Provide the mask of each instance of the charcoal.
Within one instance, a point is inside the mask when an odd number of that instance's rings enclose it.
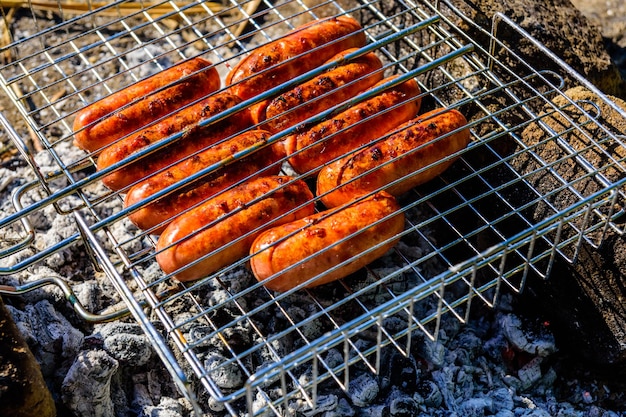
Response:
[[[502,327],[504,336],[516,349],[527,352],[531,354],[544,357],[553,354],[556,350],[555,340],[553,335],[544,327],[537,330],[531,329],[523,324],[521,320],[518,316],[509,314],[501,316],[499,321]]]
[[[379,386],[377,382],[371,374],[363,373],[351,380],[348,389],[348,394],[353,404],[359,407],[364,407],[372,403],[378,394],[379,390]]]
[[[390,400],[389,405],[389,412],[391,416],[396,417],[412,417],[416,415],[418,408],[416,401],[410,396],[405,394],[396,396]]]
[[[460,404],[458,408],[458,415],[461,417],[481,417],[485,415],[486,411],[492,408],[492,403],[489,399],[483,398],[472,398],[467,400]]]
[[[512,411],[514,407],[513,394],[510,389],[504,388],[499,388],[492,391],[487,394],[491,401],[491,405],[490,410],[494,414],[500,411],[509,410],[507,411]]]
[[[239,366],[236,362],[227,362],[227,358],[218,353],[214,352],[205,359],[204,365],[212,379],[218,387],[226,389],[238,388],[242,386],[244,382],[243,374]]]
[[[541,378],[542,374],[541,367],[541,358],[537,357],[530,361],[525,365],[518,371],[518,376],[521,382],[521,388],[525,390],[537,383]]]
[[[356,416],[363,417],[390,417],[389,407],[385,405],[375,405],[359,410]]]
[[[328,395],[320,395],[317,397],[317,401],[313,409],[303,410],[300,412],[306,417],[311,417],[327,412],[337,409],[339,399],[337,395],[330,394]]]
[[[331,411],[325,412],[321,417],[353,417],[356,413],[355,409],[353,408],[345,398],[340,398],[336,409]]]
[[[84,340],[84,335],[71,324],[66,318],[56,311],[53,305],[48,300],[43,300],[31,305],[26,305],[24,311],[7,306],[18,328],[40,364],[44,376],[49,377],[65,371],[64,366],[59,366],[62,364],[69,365],[79,350]]]
[[[439,407],[443,402],[443,397],[442,393],[437,384],[434,381],[426,380],[420,383],[418,387],[417,392],[420,396],[423,403],[428,407]]]
[[[179,401],[171,398],[164,397],[157,406],[146,406],[141,409],[142,414],[141,415],[153,417],[185,417],[187,414],[187,410],[181,405]]]
[[[217,400],[213,397],[209,397],[207,404],[208,409],[215,412],[221,412],[225,410],[225,406],[223,402]]]
[[[138,324],[118,323],[110,323],[100,327],[99,332],[104,340],[104,349],[113,357],[117,360],[124,363],[129,366],[143,366],[149,362],[154,352],[151,344],[142,329]]]
[[[63,381],[62,390],[64,404],[78,417],[106,417],[115,415],[114,407],[111,397],[111,380],[120,364],[104,350],[80,351]]]
[[[444,362],[445,349],[440,340],[433,341],[422,334],[416,334],[414,346],[414,353],[435,367],[441,366]]]
[[[15,417],[54,417],[57,413],[53,398],[45,383],[41,370],[35,358],[9,314],[2,299],[0,297],[0,402],[3,415]]]
[[[406,357],[394,349],[388,349],[381,362],[386,364],[380,372],[380,376],[379,380],[381,390],[385,390],[393,386],[398,387],[408,392],[413,392],[418,382],[420,371],[413,356]]]

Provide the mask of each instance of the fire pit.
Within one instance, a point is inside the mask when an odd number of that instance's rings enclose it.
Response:
[[[623,135],[600,122],[603,105],[626,119],[625,112],[503,14],[495,16],[491,31],[485,31],[449,2],[285,2],[218,3],[172,2],[129,9],[124,1],[76,11],[60,6],[53,10],[22,9],[10,18],[12,38],[2,50],[1,84],[17,114],[1,116],[3,134],[13,142],[4,144],[1,181],[0,256],[3,292],[23,294],[24,303],[8,306],[27,341],[37,349],[44,373],[60,403],[78,415],[184,415],[192,411],[214,415],[444,415],[444,410],[466,416],[511,415],[520,408],[548,413],[576,413],[573,403],[593,407],[598,394],[584,387],[560,396],[571,401],[556,401],[552,389],[556,376],[550,357],[557,350],[548,323],[523,321],[510,309],[511,295],[523,290],[529,275],[548,278],[557,259],[575,262],[581,247],[599,248],[609,230],[623,235],[624,186]],[[86,105],[187,58],[202,56],[213,62],[223,78],[245,53],[312,19],[348,14],[361,22],[370,47],[383,61],[385,72],[417,79],[422,91],[422,112],[441,106],[460,110],[467,118],[472,142],[444,174],[397,198],[407,222],[396,246],[383,257],[342,280],[318,287],[274,293],[255,280],[244,258],[199,280],[183,283],[164,273],[155,261],[156,235],[137,229],[127,217],[136,207],[123,207],[124,190],[115,193],[104,186],[101,179],[120,165],[101,172],[94,169],[97,156],[74,146],[72,124],[76,113]],[[584,86],[599,102],[573,99],[567,91]],[[285,159],[281,173],[297,177]],[[67,307],[60,313],[50,300]],[[155,144],[144,155],[163,145]]]

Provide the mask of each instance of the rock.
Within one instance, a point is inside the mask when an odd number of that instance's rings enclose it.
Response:
[[[589,22],[587,18],[568,0],[555,0],[548,2],[541,0],[484,0],[468,1],[461,0],[453,2],[463,13],[486,30],[490,31],[494,14],[498,12],[503,13],[519,25],[606,94],[626,98],[626,84],[617,66],[613,63],[604,43],[600,30]],[[510,39],[509,44],[515,45],[516,49],[521,51],[527,63],[536,68],[546,69],[548,63],[543,55],[534,53],[535,47],[528,42],[517,39],[516,33],[500,26],[497,31],[502,39]],[[461,27],[477,39],[485,38],[471,27],[461,23]]]
[[[56,413],[55,403],[50,392],[45,384],[41,370],[33,355],[12,319],[1,298],[0,299],[0,394],[1,414],[14,417],[54,417]]]

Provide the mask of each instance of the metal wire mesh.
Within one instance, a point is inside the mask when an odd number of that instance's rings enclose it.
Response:
[[[468,321],[473,303],[494,306],[501,291],[521,291],[529,273],[547,277],[556,255],[574,262],[581,244],[599,246],[608,231],[623,233],[621,217],[624,206],[624,137],[604,123],[600,103],[575,101],[564,94],[570,86],[592,87],[537,43],[536,53],[545,56],[546,68],[529,66],[516,50],[497,35],[503,24],[531,43],[530,36],[499,15],[490,33],[479,28],[448,2],[373,1],[309,3],[294,1],[224,4],[165,2],[129,11],[121,1],[72,15],[60,5],[56,19],[46,19],[42,12],[31,7],[20,12],[33,26],[30,33],[16,33],[0,52],[6,58],[0,69],[0,84],[21,117],[0,119],[2,125],[37,178],[14,194],[14,211],[0,219],[0,226],[20,237],[0,247],[2,257],[24,250],[34,239],[28,216],[46,208],[76,219],[76,231],[0,270],[4,274],[19,271],[71,245],[84,244],[96,265],[108,275],[186,395],[203,407],[206,394],[225,404],[233,415],[243,408],[256,415],[269,410],[282,415],[295,400],[314,404],[319,386],[330,382],[347,388],[353,367],[379,372],[383,346],[393,346],[405,354],[424,337],[435,339],[442,320]],[[425,109],[441,106],[460,109],[469,118],[472,142],[454,165],[441,176],[400,198],[407,221],[400,242],[391,253],[350,277],[322,287],[281,293],[272,293],[252,278],[244,259],[201,280],[184,284],[172,280],[155,266],[155,237],[134,228],[127,218],[131,209],[123,208],[121,193],[108,191],[99,181],[107,173],[94,170],[95,157],[73,147],[72,120],[81,107],[175,63],[194,56],[208,57],[223,76],[243,54],[312,18],[351,14],[363,24],[371,48],[383,59],[386,74],[398,74],[419,80]],[[220,373],[241,374],[241,383],[229,387],[217,382]],[[624,114],[600,94],[598,100],[624,118]],[[164,330],[157,331],[150,319],[157,318]],[[13,27],[5,14],[4,25]]]

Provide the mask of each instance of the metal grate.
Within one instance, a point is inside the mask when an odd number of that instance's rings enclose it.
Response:
[[[474,302],[494,306],[501,291],[521,291],[530,272],[547,278],[557,255],[573,262],[581,245],[599,246],[608,231],[622,234],[626,175],[624,136],[603,123],[603,111],[613,111],[626,120],[626,114],[506,17],[496,15],[491,31],[482,30],[447,1],[288,1],[231,3],[167,2],[130,10],[132,3],[119,1],[77,13],[60,5],[50,20],[46,10],[22,9],[17,17],[28,22],[29,32],[12,30],[12,40],[1,49],[0,84],[20,117],[0,116],[1,125],[37,178],[14,193],[14,211],[2,214],[0,229],[9,230],[16,239],[0,243],[0,259],[17,259],[0,268],[1,275],[18,272],[72,245],[84,245],[95,266],[108,276],[136,320],[141,324],[184,394],[203,410],[208,394],[234,415],[246,409],[252,414],[286,413],[295,401],[315,404],[318,389],[329,382],[347,388],[355,368],[378,372],[385,345],[406,352],[423,337],[435,339],[442,319],[468,320]],[[341,281],[312,289],[273,294],[255,281],[243,260],[197,282],[180,284],[161,272],[154,261],[155,237],[134,228],[126,217],[133,208],[123,208],[121,195],[106,189],[99,180],[120,165],[96,173],[93,156],[72,146],[72,122],[76,112],[89,103],[183,59],[201,55],[213,62],[223,76],[246,52],[312,18],[350,14],[363,24],[369,46],[385,62],[384,72],[418,80],[423,92],[423,110],[440,106],[459,109],[470,121],[472,142],[453,166],[438,178],[400,198],[407,221],[399,246],[368,268]],[[41,247],[29,219],[40,210],[56,210],[59,215],[75,219],[75,233]],[[598,94],[598,101],[574,101],[564,92],[575,86],[587,87]],[[240,373],[242,384],[224,387],[216,380],[221,372]],[[523,56],[512,46],[522,42],[535,48],[534,57]],[[18,18],[4,16],[4,24],[11,29]],[[527,62],[544,62],[541,68]],[[222,353],[216,359],[214,346]]]

